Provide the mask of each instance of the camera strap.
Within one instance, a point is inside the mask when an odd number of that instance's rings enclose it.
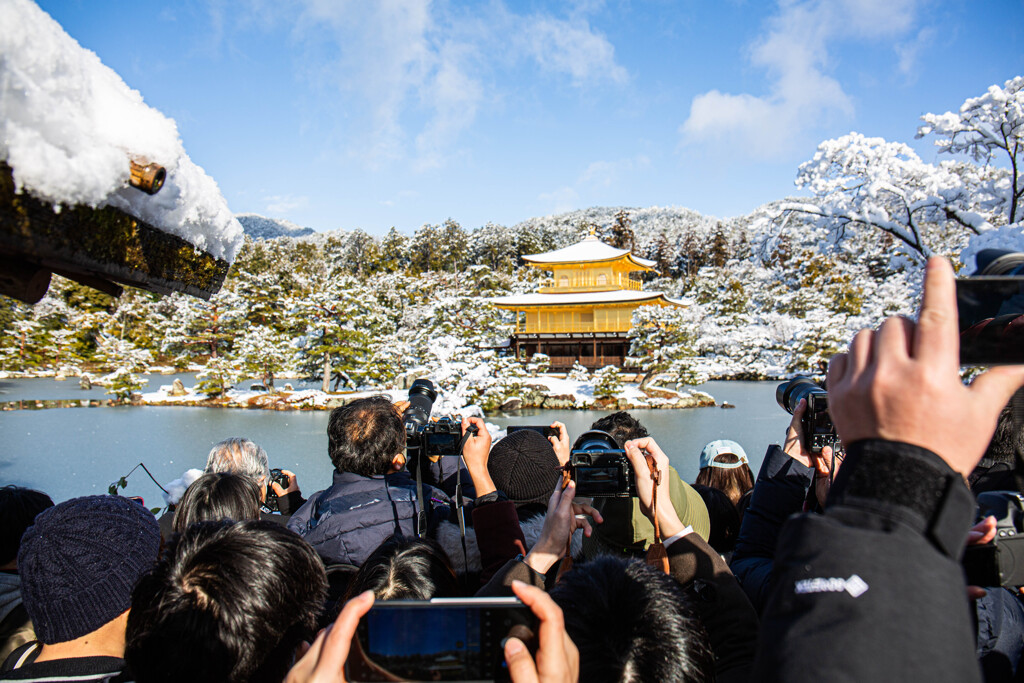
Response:
[[[645,452],[645,457],[650,471],[650,475],[653,482],[652,509],[652,518],[654,529],[654,541],[648,548],[646,559],[648,565],[661,570],[666,574],[670,574],[669,560],[664,546],[657,514],[658,496],[658,487],[661,481],[662,474],[651,454]]]
[[[427,517],[423,493],[423,479],[421,458],[417,456],[415,469],[416,475],[416,490],[417,506],[418,510],[417,515],[417,521],[415,531],[417,537],[422,538],[425,534],[427,530]]]

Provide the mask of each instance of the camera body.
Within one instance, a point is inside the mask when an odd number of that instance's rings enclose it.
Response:
[[[1015,587],[1024,585],[1024,517],[1024,496],[1016,491],[981,492],[977,497],[979,508],[979,521],[990,515],[997,517],[996,538],[990,544],[967,546],[963,561],[970,585]]]
[[[411,456],[423,456],[427,458],[442,456],[461,456],[462,423],[447,417],[431,421],[430,416],[437,394],[431,381],[424,379],[417,379],[408,392],[410,405],[403,414],[403,423],[406,434],[406,448]],[[476,433],[475,426],[470,425],[466,433]]]
[[[445,417],[429,422],[416,432],[415,437],[419,442],[420,453],[428,457],[445,456],[457,456],[461,454],[462,425],[461,421],[456,421],[449,417]]]
[[[1009,588],[1024,586],[1024,522],[1024,497],[1017,491],[980,492],[977,499],[979,508],[979,521],[990,515],[996,517],[996,538],[989,544],[968,546],[965,551],[963,561],[968,584],[979,586],[1001,586]]]
[[[283,488],[287,489],[290,484],[290,480],[289,476],[283,473],[281,469],[274,468],[270,470],[270,480],[267,484],[266,489],[265,507],[272,512],[280,512],[278,496],[271,485],[271,483],[276,483]]]
[[[597,430],[592,430],[583,433],[576,441],[571,451],[568,466],[570,477],[576,484],[576,495],[583,497],[613,497],[628,498],[637,496],[636,481],[629,461],[623,449],[619,448],[613,437],[605,432]]]
[[[828,396],[826,390],[822,388],[810,377],[799,376],[779,385],[776,390],[776,398],[779,405],[792,415],[800,399],[806,399],[807,403],[801,422],[801,427],[805,444],[815,453],[820,453],[826,446],[836,450],[842,447],[828,409]]]

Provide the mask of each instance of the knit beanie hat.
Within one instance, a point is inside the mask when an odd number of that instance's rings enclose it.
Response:
[[[159,527],[154,515],[142,505],[124,497],[103,495],[74,498],[48,509],[38,515],[23,537],[17,560],[23,603],[34,626],[37,638],[47,645],[69,641],[96,630],[129,609],[132,591],[138,579],[152,568],[157,559],[160,541]]]
[[[507,495],[509,499],[518,505],[530,503],[546,503],[554,490],[557,481],[561,478],[560,465],[551,443],[538,432],[530,430],[519,430],[503,438],[493,446],[488,459],[488,469],[496,487]]]

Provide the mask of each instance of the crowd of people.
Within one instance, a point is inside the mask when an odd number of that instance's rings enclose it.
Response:
[[[462,420],[461,458],[409,456],[403,405],[382,397],[361,398],[330,413],[327,454],[335,469],[330,485],[304,498],[294,472],[272,475],[267,452],[248,439],[232,438],[213,446],[204,472],[160,520],[133,499],[92,495],[55,504],[43,493],[8,485],[0,493],[0,681],[345,681],[348,658],[363,655],[356,628],[375,603],[439,598],[516,596],[535,618],[535,627],[503,639],[498,656],[512,681],[805,681],[872,680],[986,681],[1024,679],[1024,608],[1015,587],[967,585],[961,560],[966,544],[990,544],[998,532],[995,518],[976,519],[975,493],[1020,489],[1017,462],[1024,462],[1024,427],[1007,403],[1024,383],[1024,366],[993,368],[966,386],[960,381],[952,268],[939,258],[928,263],[919,320],[888,319],[876,330],[864,330],[829,364],[827,385],[832,419],[845,449],[811,451],[800,426],[804,404],[797,405],[781,445],[770,445],[756,478],[739,443],[717,439],[702,449],[697,482],[683,482],[657,439],[632,414],[614,412],[591,426],[609,436],[628,460],[635,496],[582,498],[567,471],[573,444],[565,425],[555,422],[552,437],[524,429],[494,441],[480,417]]]

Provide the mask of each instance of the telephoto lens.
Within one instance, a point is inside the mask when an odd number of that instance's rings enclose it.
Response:
[[[827,392],[818,385],[812,378],[804,376],[798,376],[787,382],[779,384],[776,390],[776,399],[779,405],[791,415],[802,398],[807,398],[812,394],[819,394],[826,397]]]
[[[403,422],[407,430],[411,427],[415,429],[424,427],[428,422],[437,393],[431,381],[426,379],[417,379],[410,388],[408,398],[410,405],[403,414]]]

